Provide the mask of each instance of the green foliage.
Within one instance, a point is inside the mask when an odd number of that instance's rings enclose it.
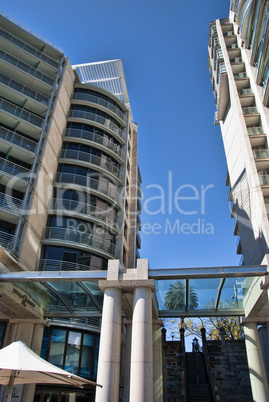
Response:
[[[182,281],[178,280],[173,284],[171,284],[165,296],[165,308],[168,310],[180,310],[185,309],[185,302],[186,304],[185,295],[185,285]],[[188,291],[189,305],[188,307],[192,309],[196,308],[198,305],[198,298],[192,287],[190,286]]]

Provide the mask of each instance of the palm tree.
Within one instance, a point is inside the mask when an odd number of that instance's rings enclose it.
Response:
[[[186,290],[185,285],[182,281],[178,280],[173,284],[171,284],[165,296],[165,308],[168,310],[180,310],[184,309],[185,311],[185,305],[186,301],[185,294]],[[189,302],[187,307],[190,308],[194,309],[194,308],[198,307],[198,298],[195,292],[194,291],[192,286],[189,286],[188,293],[188,298]]]

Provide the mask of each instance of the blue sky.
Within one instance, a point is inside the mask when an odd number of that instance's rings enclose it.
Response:
[[[1,0],[1,11],[63,49],[72,64],[76,64],[121,58],[122,60],[134,119],[139,125],[139,160],[143,183],[142,245],[141,258],[149,258],[151,268],[158,268],[238,265],[240,258],[236,253],[236,239],[233,235],[234,222],[230,217],[228,201],[228,189],[225,185],[227,169],[219,126],[214,126],[214,98],[207,68],[207,49],[210,21],[229,16],[229,0],[195,0],[191,1],[175,0],[76,0],[49,0],[45,2],[38,0]]]

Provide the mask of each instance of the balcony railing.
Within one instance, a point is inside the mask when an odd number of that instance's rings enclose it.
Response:
[[[45,106],[47,106],[49,102],[49,98],[34,90],[25,85],[24,85],[17,81],[11,78],[4,74],[0,73],[0,82],[6,85],[11,88],[12,88],[21,93],[41,103]]]
[[[125,141],[126,136],[123,130],[121,129],[114,123],[109,119],[104,117],[100,116],[96,113],[89,112],[77,110],[70,110],[68,116],[72,118],[77,118],[89,120],[97,122],[101,124],[112,131]]]
[[[235,44],[233,44],[226,46],[227,50],[232,49],[238,49],[238,47],[237,43]]]
[[[90,247],[103,251],[111,255],[115,256],[115,257],[119,255],[119,249],[113,243],[111,239],[105,239],[105,233],[103,237],[96,236],[91,233],[83,232],[75,229],[70,229],[59,227],[47,227],[44,232],[43,240],[52,240],[66,242],[76,243],[83,246]]]
[[[255,107],[243,107],[242,110],[244,115],[255,114],[259,113],[258,112],[257,108]]]
[[[240,72],[242,73],[234,74],[234,78],[237,79],[248,78],[247,73],[245,72]]]
[[[56,68],[58,68],[58,63],[45,54],[40,51],[14,36],[7,32],[1,29],[0,30],[0,36],[3,37],[18,46],[26,51],[31,54],[46,62],[47,63]]]
[[[27,174],[29,174],[31,170],[17,164],[5,159],[0,157],[0,170],[13,176],[20,175],[24,174],[23,179],[26,180],[27,180]]]
[[[89,94],[76,92],[76,93],[73,94],[72,99],[76,99],[83,100],[101,105],[105,107],[110,110],[116,114],[126,123],[127,123],[127,118],[122,111],[113,104],[112,103],[92,94]]]
[[[2,98],[0,98],[0,108],[5,111],[18,117],[32,124],[41,128],[44,120],[38,116],[18,106]]]
[[[23,200],[19,199],[16,198],[1,192],[0,193],[0,207],[3,208],[11,210],[15,212],[20,213],[23,205]]]
[[[122,182],[124,177],[124,176],[122,171],[116,166],[112,163],[105,159],[90,153],[79,151],[67,149],[62,149],[60,153],[60,158],[68,159],[72,159],[89,163],[100,166],[101,167],[107,171],[118,177]]]
[[[248,132],[248,135],[255,135],[264,134],[264,132],[263,127],[259,126],[260,127],[249,127],[247,128]]]
[[[117,154],[123,160],[125,159],[125,155],[121,148],[120,149],[120,145],[116,144],[112,141],[109,140],[106,136],[102,136],[98,134],[90,132],[91,131],[76,129],[71,128],[65,130],[64,135],[67,137],[81,138],[84,139],[103,145],[111,150]]]
[[[22,136],[22,135],[15,133],[12,131],[0,126],[0,138],[5,140],[20,147],[32,152],[36,152],[38,144],[35,142]]]
[[[236,63],[244,62],[242,61],[244,60],[240,57],[237,57],[233,59],[230,59],[231,64]]]
[[[91,266],[71,262],[59,260],[44,259],[40,259],[37,266],[37,270],[42,271],[82,271],[93,270],[97,270],[97,268],[89,267]]]
[[[252,88],[246,88],[248,89],[244,89],[238,90],[239,97],[241,95],[253,95],[253,93],[251,89]]]
[[[257,150],[255,149],[254,148],[253,153],[255,159],[260,159],[269,158],[269,150],[267,149],[261,149]]]
[[[15,247],[16,241],[15,235],[11,234],[5,232],[0,230],[0,243],[2,247],[10,251],[13,251]]]
[[[78,201],[59,198],[51,198],[50,208],[59,211],[66,211],[72,214],[73,213],[83,214],[88,216],[92,216],[103,221],[104,222],[110,225],[115,226],[119,229],[120,221],[117,217],[114,211],[111,207],[109,209],[105,209],[97,207],[95,205],[84,202],[80,202]]]
[[[100,174],[98,179],[89,176],[85,176],[76,174],[61,172],[63,173],[56,173],[55,181],[62,183],[68,183],[69,185],[74,184],[85,187],[85,188],[95,190],[110,197],[111,198],[121,205],[123,200],[122,194],[117,190],[117,186],[111,183],[107,180]],[[96,173],[94,176],[95,177],[99,176]]]
[[[259,174],[259,178],[261,186],[262,185],[268,185],[269,183],[269,175],[265,175]]]
[[[36,69],[32,67],[26,63],[19,60],[13,56],[8,53],[1,50],[0,51],[0,58],[11,64],[17,68],[35,77],[51,86],[54,84],[54,80],[52,78]]]

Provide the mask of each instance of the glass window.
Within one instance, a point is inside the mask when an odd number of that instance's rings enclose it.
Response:
[[[84,334],[83,339],[82,354],[80,375],[86,378],[91,378],[92,376],[92,365],[94,350],[94,335],[88,334]]]
[[[49,362],[61,368],[62,368],[65,348],[66,334],[66,330],[58,329],[53,329],[52,331],[50,348],[49,357]]]
[[[69,333],[68,340],[66,356],[65,369],[66,370],[72,373],[77,375],[78,374],[79,362],[80,353],[81,341],[81,333],[77,332],[70,331]]]

